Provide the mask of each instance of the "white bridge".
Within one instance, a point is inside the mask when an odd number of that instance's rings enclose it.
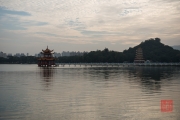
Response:
[[[68,66],[72,66],[70,65],[77,66],[89,66],[93,67],[91,66],[95,66],[99,67],[97,66],[101,67],[99,66],[104,67],[109,67],[107,66],[112,67],[127,66],[180,66],[180,62],[178,63],[56,63],[56,66],[63,66],[61,67]]]

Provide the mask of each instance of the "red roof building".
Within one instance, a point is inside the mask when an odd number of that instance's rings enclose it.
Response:
[[[38,58],[38,66],[40,67],[44,67],[42,66],[48,67],[55,66],[55,58],[53,56],[54,53],[51,53],[54,51],[47,48],[49,47],[47,46],[46,50],[42,50],[41,55],[42,53],[42,57]]]

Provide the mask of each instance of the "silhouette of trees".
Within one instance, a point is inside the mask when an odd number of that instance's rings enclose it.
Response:
[[[9,58],[4,58],[0,57],[0,63],[16,64],[22,64],[20,63],[25,64],[32,64],[37,63],[37,58],[33,56],[24,56],[20,57],[12,56],[7,57]]]
[[[153,62],[180,62],[180,52],[179,50],[175,50],[171,47],[162,43],[160,38],[154,38],[156,39],[150,38],[152,39],[147,40],[132,48],[131,47],[127,50],[125,50],[122,52],[112,51],[107,48],[101,51],[101,50],[92,51],[88,53],[86,53],[82,56],[64,56],[57,58],[56,62],[63,63],[81,63],[85,62],[90,63],[96,63],[105,62],[112,63],[129,62],[133,62],[135,57],[137,47],[141,47],[143,51],[143,55],[145,60],[149,60]],[[37,58],[33,56],[29,56],[17,57],[12,56],[7,58],[0,58],[0,63],[26,63],[30,64],[33,63],[37,63]]]
[[[165,45],[160,42],[160,38],[158,38],[152,39],[152,38],[148,40],[145,40],[145,42],[143,42],[137,46],[133,47],[135,48],[130,48],[127,50],[123,51],[123,52],[127,57],[128,60],[130,60],[130,62],[133,62],[133,55],[135,55],[135,50],[139,47],[141,47],[143,50],[143,55],[145,60],[150,60],[154,62],[180,62],[180,57],[179,57],[180,52],[179,50],[175,50],[171,47],[167,45]]]

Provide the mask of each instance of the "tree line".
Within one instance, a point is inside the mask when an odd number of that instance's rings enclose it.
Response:
[[[100,50],[92,51],[83,55],[84,56],[62,56],[58,58],[56,58],[56,62],[63,63],[99,63],[103,62],[112,63],[133,62],[136,54],[136,49],[139,47],[141,47],[143,51],[143,55],[145,60],[149,60],[152,62],[180,62],[180,52],[179,50],[175,50],[171,47],[162,43],[161,42],[160,38],[154,38],[156,39],[151,38],[142,42],[138,45],[132,48],[130,47],[129,49],[125,50],[122,52],[112,51],[107,48],[103,49],[105,50]],[[0,58],[0,63],[5,63],[12,64],[16,63],[17,64],[21,63],[24,64],[32,64],[37,63],[37,58],[33,56],[28,56],[16,57],[12,56],[7,58]]]
[[[22,64],[20,63],[25,64],[36,64],[37,62],[37,58],[33,56],[23,56],[19,57],[15,56],[8,56],[8,58],[4,58],[0,57],[0,63],[3,64],[1,63],[6,64]]]
[[[129,49],[122,51],[124,52],[111,51],[107,48],[106,48],[103,50],[92,51],[82,56],[59,57],[58,62],[63,63],[76,63],[80,62],[95,63],[103,62],[114,63],[130,62],[134,62],[135,54],[136,56],[136,51],[138,47],[141,47],[143,51],[143,56],[145,60],[148,60],[152,62],[180,62],[180,51],[178,50],[176,50],[169,46],[162,43],[160,38],[152,38],[142,42],[138,45],[132,48],[130,47]]]

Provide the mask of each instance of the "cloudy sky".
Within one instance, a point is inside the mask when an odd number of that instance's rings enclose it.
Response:
[[[48,45],[50,49],[54,49],[56,52],[69,51],[83,51],[102,50],[106,47],[111,50],[122,51],[138,44],[142,41],[152,38],[159,37],[164,44],[171,45],[176,45],[180,44],[180,0],[0,0],[0,51],[7,53],[29,53],[33,55],[39,52]]]

